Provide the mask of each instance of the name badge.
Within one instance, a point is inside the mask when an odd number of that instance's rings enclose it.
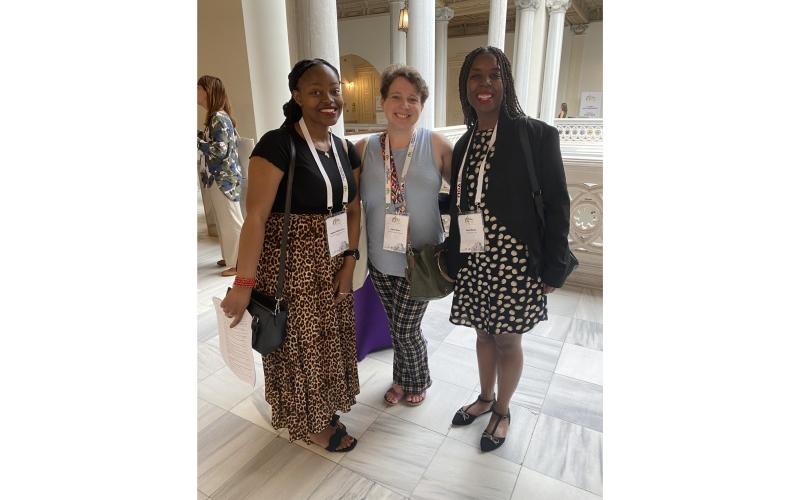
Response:
[[[347,227],[347,216],[346,211],[329,217],[325,219],[329,250],[331,257],[337,256],[349,248],[349,237]]]
[[[389,251],[405,253],[407,248],[409,215],[385,214],[385,226],[383,244],[383,249]]]
[[[466,213],[458,216],[458,225],[460,233],[460,253],[476,253],[485,251],[485,242],[482,215],[479,213]]]

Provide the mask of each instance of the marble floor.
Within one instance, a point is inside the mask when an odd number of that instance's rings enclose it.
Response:
[[[474,331],[448,323],[450,297],[431,303],[422,324],[427,342],[433,382],[424,405],[386,407],[381,398],[391,382],[391,349],[373,353],[359,363],[360,392],[357,405],[341,419],[360,443],[351,453],[329,453],[318,447],[289,442],[286,430],[274,429],[270,424],[271,412],[263,397],[263,372],[258,378],[255,389],[239,381],[225,366],[220,355],[211,297],[222,296],[231,279],[219,277],[220,250],[216,238],[208,237],[200,204],[198,208],[198,499],[403,499],[455,499],[570,500],[602,498],[603,386],[602,371],[602,292],[588,289],[561,289],[550,296],[550,319],[523,336],[525,367],[512,404],[512,423],[506,444],[493,453],[481,453],[478,443],[488,415],[468,427],[450,427],[453,412],[479,394]]]

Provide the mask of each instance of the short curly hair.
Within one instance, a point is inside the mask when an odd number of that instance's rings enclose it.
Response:
[[[388,67],[384,70],[381,76],[381,81],[380,92],[383,99],[387,99],[389,87],[396,78],[402,77],[409,81],[417,90],[420,95],[423,106],[429,95],[428,87],[425,81],[417,70],[409,66],[395,64]]]

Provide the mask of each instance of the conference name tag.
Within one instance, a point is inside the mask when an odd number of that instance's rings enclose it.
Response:
[[[460,253],[472,253],[483,252],[485,249],[485,243],[482,217],[480,213],[467,213],[458,216],[458,225],[460,233]]]
[[[329,217],[325,219],[329,250],[331,257],[337,256],[349,248],[349,238],[347,228],[347,216],[346,211]]]
[[[384,250],[402,253],[405,253],[408,239],[408,235],[409,215],[385,214],[385,225],[383,245]]]

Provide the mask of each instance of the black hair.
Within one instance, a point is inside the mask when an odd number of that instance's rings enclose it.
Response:
[[[290,91],[298,90],[298,84],[299,80],[304,73],[313,66],[322,65],[328,66],[335,74],[338,80],[340,77],[338,70],[332,64],[325,60],[320,58],[304,59],[295,64],[288,76],[288,83]],[[295,102],[294,98],[290,96],[290,100],[283,105],[283,113],[286,118],[281,127],[288,127],[299,121],[302,117],[302,111],[299,105]]]
[[[477,47],[467,55],[460,70],[459,79],[459,94],[465,123],[469,128],[477,124],[477,113],[468,102],[467,93],[467,79],[474,60],[480,55],[487,54],[494,56],[498,64],[503,84],[503,100],[501,106],[501,113],[505,113],[510,118],[517,118],[526,116],[519,103],[516,95],[510,63],[507,57],[500,49],[491,46]]]

